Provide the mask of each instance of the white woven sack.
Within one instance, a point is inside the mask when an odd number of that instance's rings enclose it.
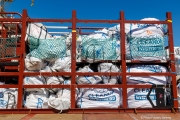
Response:
[[[145,88],[141,89],[143,88],[128,88],[127,91],[127,96],[128,96],[127,100],[128,108],[152,108],[152,106],[148,100],[147,101],[147,97],[146,97],[150,89]],[[150,93],[150,98],[155,106],[156,106],[156,95],[155,90],[151,90],[153,91]]]
[[[71,72],[71,57],[70,56],[68,57],[60,58],[58,59],[54,62],[53,62],[51,66],[52,68],[53,69],[60,72]],[[68,76],[66,75],[66,77],[70,77]]]
[[[70,89],[68,88],[62,88],[64,89],[59,89],[55,97],[54,94],[50,99],[49,97],[48,103],[49,107],[59,110],[62,110],[60,111],[64,110],[69,109],[71,104],[70,99]],[[70,80],[65,80],[64,83],[64,85],[70,84]]]
[[[26,33],[25,42],[28,38],[28,36],[32,36],[36,38],[43,39],[48,39],[53,37],[48,33],[46,28],[45,27],[42,23],[29,23],[27,28]]]
[[[120,70],[117,66],[112,64],[113,63],[102,63],[98,65],[98,72],[120,72]],[[103,83],[106,84],[114,84],[118,83],[119,78],[120,80],[119,76],[102,76]]]
[[[121,98],[122,100],[121,90],[117,88],[110,89],[96,88],[92,88],[88,89],[89,88],[85,89],[81,89],[80,91],[80,95],[79,93],[77,101],[77,106],[80,108],[119,108],[117,107],[121,106],[122,101]]]
[[[50,85],[58,85],[62,83],[63,83],[64,79],[60,76],[41,76],[44,78],[45,82],[45,84]],[[55,70],[48,66],[46,66],[45,69],[44,69],[39,72],[55,72]],[[59,88],[48,88],[46,89],[50,91],[48,92],[55,93],[56,93],[58,89]]]
[[[45,93],[41,92],[31,92],[27,94],[25,103],[25,107],[32,109],[37,109],[48,108],[48,100],[49,94],[47,90]]]
[[[16,109],[17,107],[17,96],[18,94],[17,89],[13,88],[15,89],[11,88],[11,89],[0,88],[0,109]]]
[[[77,84],[97,84],[102,81],[101,77],[97,75],[93,75],[95,76],[77,76],[76,79]],[[77,72],[94,72],[88,67],[90,66],[84,66],[84,67],[79,69]]]
[[[47,63],[45,63],[40,59],[34,57],[30,57],[28,54],[25,59],[25,66],[27,70],[33,71],[37,71],[43,69],[46,64]]]
[[[24,85],[44,85],[45,83],[45,81],[43,77],[42,76],[38,76],[34,77],[35,76],[30,76],[28,77],[24,77]],[[26,88],[25,91],[30,92],[32,91],[45,92],[45,88]]]
[[[127,76],[127,83],[130,84],[159,84],[161,85],[165,84],[170,83],[170,78],[167,76]],[[154,73],[158,72],[162,73],[167,72],[169,71],[163,66],[157,65],[131,65],[133,66],[128,66],[127,68],[127,72],[132,73],[130,72],[145,73],[143,72]]]

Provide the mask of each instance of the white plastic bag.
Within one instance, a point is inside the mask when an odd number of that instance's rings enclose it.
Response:
[[[80,94],[78,96],[77,102],[77,106],[80,108],[119,108],[117,107],[121,106],[122,100],[121,89],[115,88],[111,89],[95,88],[89,88],[91,89],[85,88],[87,89],[80,89]]]
[[[46,28],[45,27],[42,23],[29,23],[27,28],[26,33],[25,42],[28,38],[28,36],[32,36],[36,38],[43,39],[48,39],[53,37],[48,33]]]
[[[58,59],[54,62],[53,62],[51,66],[52,66],[52,70],[53,69],[60,72],[71,72],[71,57],[63,57],[65,58],[60,58]],[[70,77],[68,76],[66,75],[66,77]]]
[[[114,65],[111,63],[102,63],[98,65],[98,72],[120,72],[119,68],[115,65]],[[102,76],[102,77],[104,84],[115,84],[119,82],[118,80],[120,79],[119,76]]]
[[[35,108],[33,109],[37,109],[48,108],[48,101],[49,93],[47,90],[45,93],[41,92],[31,92],[27,93],[25,101],[25,107],[32,109]]]
[[[127,83],[130,84],[157,84],[166,85],[164,84],[170,83],[170,78],[167,76],[127,76]],[[159,72],[161,73],[168,72],[168,71],[164,66],[156,65],[131,65],[133,66],[128,66],[127,68],[127,72],[128,72],[132,73],[130,72],[145,73],[143,72],[154,73]]]
[[[42,76],[44,79],[46,84],[49,85],[58,85],[63,83],[64,79],[60,76]],[[46,66],[45,69],[41,70],[40,72],[54,72],[55,70],[48,66]],[[46,89],[50,91],[48,92],[55,93],[56,93],[58,89],[59,88],[48,88]]]
[[[25,77],[24,80],[24,85],[44,85],[45,83],[45,81],[43,77],[42,76],[38,76],[34,77],[35,76],[28,76],[30,77]],[[27,88],[24,90],[28,92],[32,91],[45,92],[45,88]]]
[[[93,75],[95,76],[77,76],[76,79],[77,84],[97,84],[102,81],[101,77],[97,75]],[[84,66],[84,67],[79,69],[77,72],[94,72],[88,67],[90,66]]]
[[[17,89],[11,89],[13,88],[10,89],[0,88],[0,109],[13,109],[17,108],[17,96],[18,94]]]
[[[70,99],[70,89],[68,88],[61,88],[63,89],[59,89],[57,92],[56,96],[51,96],[53,97],[49,98],[48,103],[49,107],[54,108],[58,110],[62,110],[60,111],[64,110],[69,109],[71,104]],[[65,84],[63,85],[70,84],[70,81],[69,80],[65,80],[64,83]]]
[[[33,57],[30,57],[28,54],[25,59],[25,66],[27,70],[36,71],[43,69],[46,64],[47,63],[44,63],[41,59]]]

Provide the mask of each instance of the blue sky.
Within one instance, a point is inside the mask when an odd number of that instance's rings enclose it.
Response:
[[[76,10],[78,19],[118,19],[119,17],[119,12],[123,10],[125,13],[125,18],[131,20],[139,20],[143,18],[151,17],[156,18],[161,20],[165,20],[166,18],[166,12],[171,12],[172,14],[173,20],[173,32],[174,42],[175,46],[180,46],[180,1],[178,0],[124,0],[34,0],[34,6],[31,6],[31,0],[15,0],[11,5],[6,8],[6,11],[17,12],[23,13],[22,12],[23,9],[27,9],[28,13],[28,15],[32,18],[50,18],[67,19],[71,18],[72,14],[72,10]],[[86,26],[88,26],[87,23]]]

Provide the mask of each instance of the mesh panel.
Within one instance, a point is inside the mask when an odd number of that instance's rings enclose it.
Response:
[[[64,37],[55,39],[39,39],[32,37],[30,37],[29,42],[30,52],[30,56],[44,60],[50,60],[58,58],[61,58],[65,56],[66,52],[66,48],[65,39]]]
[[[0,38],[0,58],[9,58],[17,56],[16,55],[17,40],[17,38]]]
[[[165,51],[164,46],[165,48],[165,42],[164,38],[160,37],[155,37],[157,38],[151,37],[145,37],[141,38],[137,37],[130,37],[132,38],[128,38],[130,50],[130,54],[132,58],[132,59],[136,59],[146,57],[152,57],[161,58],[165,57]]]
[[[82,49],[81,56],[84,58],[89,58],[95,60],[116,60],[117,56],[116,51],[116,39],[94,39],[86,37],[82,40]]]

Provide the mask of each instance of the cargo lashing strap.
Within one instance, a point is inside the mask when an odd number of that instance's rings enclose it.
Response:
[[[165,96],[166,92],[165,94],[165,86],[163,85],[153,85],[150,89],[150,90],[147,95],[147,99],[150,103],[152,106],[152,108],[168,108],[166,107],[171,108],[173,108],[174,104],[173,106],[173,100],[172,102],[173,98],[173,97],[174,96],[170,95]],[[156,106],[155,106],[150,98],[150,96],[152,89],[155,89],[156,97]],[[169,103],[166,102],[165,104],[165,98],[166,96],[166,101],[169,101]]]

